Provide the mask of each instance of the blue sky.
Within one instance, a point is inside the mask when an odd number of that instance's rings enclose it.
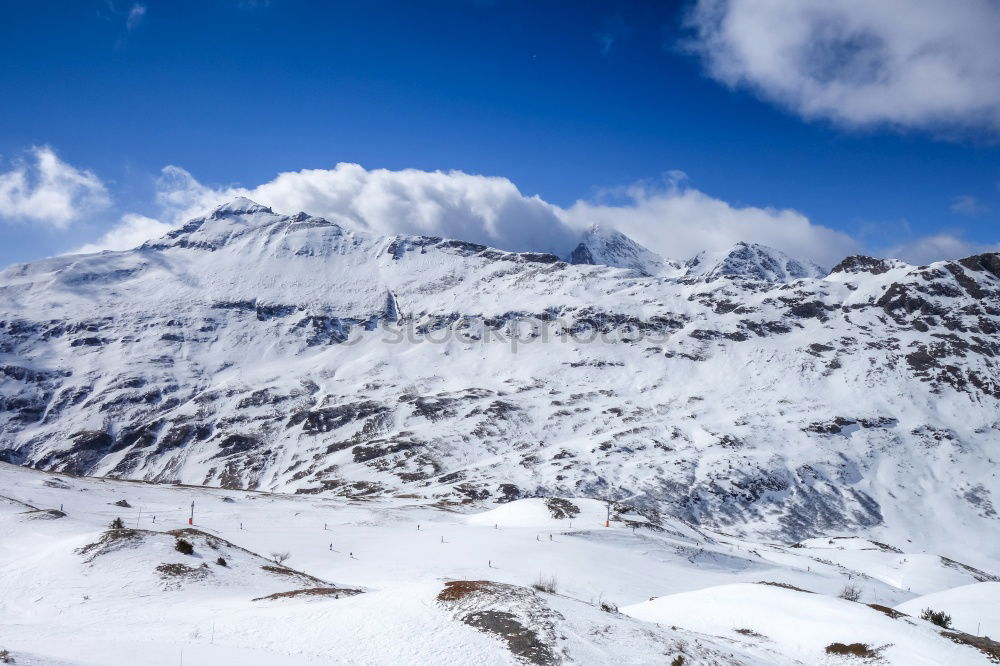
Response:
[[[786,210],[792,223],[837,232],[836,248],[903,255],[916,261],[995,247],[1000,206],[1000,80],[995,69],[998,7],[989,0],[969,0],[970,11],[957,18],[945,11],[942,27],[962,36],[960,62],[930,62],[924,72],[901,54],[920,46],[930,21],[902,28],[894,15],[836,15],[840,2],[831,2],[830,25],[847,26],[844,37],[782,69],[747,49],[764,35],[778,43],[815,42],[809,31],[831,32],[809,22],[790,3],[787,16],[769,17],[750,0],[559,2],[444,0],[433,2],[262,0],[145,1],[74,0],[63,2],[5,3],[0,30],[0,265],[66,252],[106,238],[129,216],[156,231],[235,187],[252,191],[284,172],[331,168],[344,161],[372,170],[454,170],[509,179],[525,197],[537,195],[583,224],[587,215],[632,233],[658,251],[674,254],[740,236],[782,245],[780,221],[762,230],[754,220]],[[827,235],[806,236],[800,227],[784,248],[828,260]],[[178,167],[198,196],[165,190],[163,167]],[[913,11],[937,12],[948,5],[920,0]],[[852,30],[872,38],[878,48],[858,48]],[[930,78],[943,65],[957,73],[943,81]],[[702,233],[682,243],[675,236],[700,225]],[[394,231],[393,222],[360,221],[379,230]],[[704,205],[730,207],[723,222]],[[46,173],[38,161],[48,154],[59,163]],[[641,193],[614,191],[640,182]],[[773,25],[798,28],[774,36]]]

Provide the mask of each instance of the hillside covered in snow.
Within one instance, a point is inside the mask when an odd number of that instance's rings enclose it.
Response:
[[[789,545],[756,542],[614,505],[606,527],[607,506],[598,500],[554,497],[515,500],[498,506],[443,507],[433,498],[379,496],[368,498],[279,494],[65,476],[0,463],[0,652],[19,666],[157,666],[375,664],[670,664],[674,666],[751,666],[880,663],[902,666],[988,665],[1000,655],[1000,642],[986,638],[996,628],[996,575],[931,552],[859,538],[812,539]],[[920,617],[926,607],[953,615],[948,630]],[[187,523],[194,502],[194,525]]]
[[[823,534],[863,534],[987,566],[1000,555],[997,541],[968,545],[998,527],[1000,412],[1000,257],[992,253],[923,266],[859,256],[847,258],[828,273],[759,245],[739,244],[728,253],[680,261],[661,259],[618,233],[594,229],[565,259],[541,253],[513,253],[448,238],[368,235],[305,213],[287,216],[241,198],[133,250],[57,257],[0,271],[0,459],[14,464],[85,475],[345,498],[420,497],[447,505],[488,507],[530,497],[603,498],[705,527],[791,543]]]

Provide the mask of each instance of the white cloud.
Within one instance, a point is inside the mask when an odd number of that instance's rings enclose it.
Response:
[[[202,185],[186,169],[170,165],[163,168],[157,181],[156,202],[163,210],[169,221],[177,224],[202,214],[219,204],[235,197],[243,195],[248,191],[244,188],[226,187],[212,188]]]
[[[808,118],[826,118],[851,127],[886,123],[902,127],[953,129],[971,127],[1000,130],[1000,4],[994,0],[794,0],[698,0],[689,17],[696,34],[692,47],[704,57],[711,76],[731,86],[746,86]]]
[[[146,6],[140,3],[134,3],[129,10],[126,19],[126,30],[131,31],[138,26],[145,16],[147,11]]]
[[[1000,252],[1000,243],[977,243],[964,240],[960,235],[949,233],[940,233],[919,238],[912,241],[889,248],[879,254],[883,256],[898,258],[912,264],[923,265],[945,259],[957,259],[988,252]]]
[[[342,163],[329,170],[318,169],[281,173],[274,180],[254,188],[227,186],[213,188],[203,185],[184,169],[174,166],[165,167],[160,178],[157,199],[166,222],[175,226],[235,197],[242,195],[288,214],[300,211],[333,219],[352,228],[379,234],[421,234],[463,239],[509,250],[549,251],[565,256],[578,241],[582,231],[595,223],[620,230],[664,256],[685,259],[702,250],[723,250],[742,240],[759,242],[829,266],[861,246],[849,236],[812,223],[798,211],[735,206],[683,185],[683,175],[676,171],[662,188],[641,185],[619,190],[616,203],[579,202],[565,210],[534,196],[525,196],[507,178],[473,175],[456,171],[444,172],[369,170],[355,164]],[[149,229],[161,234],[164,229],[150,225]]]
[[[213,206],[237,196],[245,196],[285,213],[302,211],[339,221],[351,227],[380,234],[423,234],[457,238],[512,250],[564,251],[576,239],[576,233],[563,223],[560,209],[535,196],[525,196],[507,178],[472,175],[457,171],[431,172],[409,169],[394,171],[383,169],[367,170],[356,164],[341,163],[332,169],[316,169],[281,173],[272,181],[251,189],[236,187],[209,188],[197,182],[187,171],[173,166],[164,168],[158,200],[175,223],[203,213]]]
[[[352,229],[384,235],[423,234],[467,240],[509,250],[549,251],[564,256],[575,246],[584,230],[594,223],[620,230],[662,256],[684,260],[703,250],[726,250],[739,241],[758,242],[830,268],[849,254],[873,252],[855,237],[812,222],[805,214],[789,209],[733,205],[689,186],[683,173],[673,171],[661,185],[641,184],[606,192],[595,201],[580,201],[564,209],[523,193],[507,178],[473,175],[457,171],[367,170],[356,164],[340,163],[335,168],[286,172],[257,187],[205,186],[180,166],[165,167],[158,182],[157,204],[161,212],[158,219],[137,215],[125,215],[117,226],[80,250],[125,249],[162,235],[180,224],[238,196],[245,196],[286,214],[302,211],[334,220]],[[893,256],[919,263],[946,258],[954,258],[994,249],[990,246],[966,242],[955,234],[942,234],[914,240],[874,254]]]
[[[976,215],[980,213],[985,212],[986,208],[976,197],[968,195],[963,195],[954,198],[950,207],[950,210],[955,213],[969,215]]]
[[[124,250],[136,247],[148,240],[162,236],[171,230],[175,226],[156,219],[136,214],[128,213],[123,215],[119,223],[103,235],[96,242],[87,244],[73,251],[73,253],[90,253],[105,250]]]
[[[830,267],[847,255],[860,251],[860,244],[848,235],[813,223],[803,214],[793,210],[755,207],[751,206],[737,207],[685,185],[683,175],[675,171],[665,187],[633,186],[624,191],[625,201],[606,204],[579,201],[566,212],[576,225],[595,222],[617,229],[665,257],[687,259],[702,250],[723,250],[740,241],[756,242],[782,250],[794,257],[811,260],[821,265]]]
[[[107,207],[110,202],[105,186],[95,174],[87,170],[78,169],[62,161],[49,146],[31,148],[28,160],[17,160],[10,171],[0,173],[0,219],[6,218],[17,221],[32,221],[63,229],[85,214]]]

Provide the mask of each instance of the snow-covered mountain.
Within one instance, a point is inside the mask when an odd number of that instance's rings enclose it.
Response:
[[[759,246],[740,245],[723,257],[702,257],[680,277],[644,276],[643,264],[611,268],[647,256],[614,234],[594,231],[585,247],[594,263],[569,264],[550,254],[506,252],[462,241],[420,236],[377,237],[302,213],[288,217],[239,199],[134,250],[52,258],[0,271],[0,458],[20,464],[90,475],[347,496],[417,495],[447,502],[502,502],[530,496],[608,497],[704,525],[789,540],[842,530],[948,550],[998,526],[1000,257],[989,254],[919,267],[861,256],[846,259],[829,274]],[[997,556],[998,545],[987,544],[982,558]]]
[[[754,243],[739,242],[726,251],[701,252],[685,262],[663,258],[620,232],[594,225],[584,235],[580,243],[567,257],[568,263],[608,266],[633,270],[641,276],[652,277],[686,278],[704,281],[712,281],[723,277],[774,282],[789,282],[804,278],[822,278],[829,272],[809,261],[799,261],[776,249]]]
[[[725,276],[729,277],[778,282],[787,282],[804,278],[823,278],[828,272],[811,262],[794,260],[781,251],[754,243],[739,242],[727,251],[715,252],[702,252],[684,264],[687,276],[711,280]]]
[[[644,276],[674,276],[683,271],[680,262],[665,259],[639,244],[627,236],[615,230],[606,230],[594,224],[584,235],[580,243],[567,257],[568,263],[575,264],[602,265],[612,267],[631,269]]]

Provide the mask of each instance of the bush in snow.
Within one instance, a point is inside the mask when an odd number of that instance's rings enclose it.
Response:
[[[844,586],[839,595],[840,598],[854,602],[860,601],[861,593],[859,586],[849,584]]]
[[[15,660],[8,650],[4,649],[0,649],[0,663],[7,664],[14,664]]]
[[[536,590],[549,593],[556,593],[557,589],[557,580],[555,576],[553,576],[546,578],[539,575],[539,578],[531,585]]]
[[[943,628],[947,629],[951,629],[951,616],[943,611],[935,611],[929,608],[922,610],[921,618]]]
[[[225,567],[227,566],[227,562],[224,558],[220,556],[216,561],[216,564],[220,566]]]
[[[175,549],[183,554],[188,555],[193,554],[194,549],[192,544],[188,541],[182,538],[178,538],[175,543]]]
[[[873,650],[867,644],[859,643],[846,644],[840,643],[832,643],[825,648],[826,653],[830,654],[859,657],[866,659],[871,659],[879,657],[880,650]]]
[[[123,521],[120,517],[116,517],[110,524],[109,527],[111,529],[123,529],[125,526]]]
[[[617,605],[611,602],[604,599],[602,593],[598,598],[596,604],[602,611],[609,613],[617,613],[618,609]]]

